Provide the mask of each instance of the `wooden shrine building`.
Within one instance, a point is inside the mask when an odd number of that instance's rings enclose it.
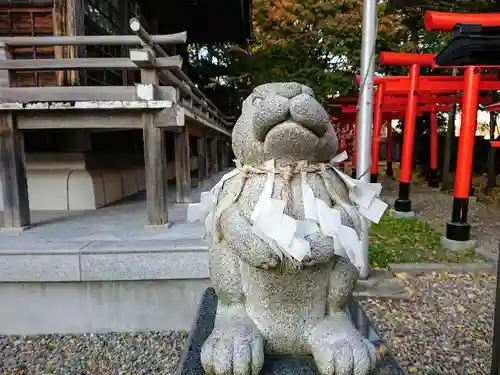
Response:
[[[0,209],[4,215],[3,230],[19,230],[31,226],[30,211],[60,211],[93,210],[146,190],[148,225],[164,225],[168,222],[167,203],[167,181],[176,181],[176,202],[189,202],[191,188],[231,164],[230,139],[232,123],[195,83],[190,73],[187,49],[189,43],[243,42],[250,38],[250,0],[221,0],[216,2],[190,0],[0,0]]]

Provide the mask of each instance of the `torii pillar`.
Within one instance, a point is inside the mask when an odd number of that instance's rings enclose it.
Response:
[[[382,52],[380,55],[380,63],[383,65],[396,66],[409,66],[410,73],[409,76],[410,83],[408,93],[404,127],[402,153],[400,167],[400,176],[398,196],[394,204],[394,208],[390,213],[395,217],[412,217],[415,215],[412,209],[410,194],[410,186],[412,178],[412,172],[414,140],[416,116],[417,112],[418,92],[421,65],[426,66],[432,65],[434,55],[402,53],[392,53]]]
[[[440,186],[440,181],[438,169],[438,111],[436,105],[431,112],[430,125],[430,167],[428,185],[430,187],[434,187],[436,188]]]
[[[393,133],[392,124],[392,120],[389,120],[387,124],[387,132],[386,153],[386,157],[387,161],[386,170],[386,176],[391,177],[393,177],[394,174],[393,169],[392,150],[393,144],[393,136],[392,131]]]

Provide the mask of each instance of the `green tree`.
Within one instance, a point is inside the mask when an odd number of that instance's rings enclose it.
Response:
[[[354,82],[354,75],[359,74],[360,58],[362,14],[362,0],[253,0],[253,23],[254,39],[244,46],[228,45],[206,46],[193,46],[190,51],[191,61],[199,77],[198,83],[213,92],[232,90],[240,97],[246,96],[256,85],[271,81],[297,81],[312,87],[320,101],[326,104],[327,99],[332,96],[348,94],[356,90]],[[378,6],[379,26],[376,50],[397,48],[406,29],[400,24],[401,14],[387,11],[385,2],[380,2]]]
[[[354,75],[359,72],[362,14],[362,0],[337,0],[331,1],[319,0],[255,0],[253,17],[254,23],[255,43],[251,45],[245,57],[247,70],[244,74],[250,87],[264,82],[273,81],[294,80],[311,86],[315,91],[319,99],[325,102],[331,95],[345,95],[354,90]],[[398,20],[399,15],[386,13],[385,4],[381,3],[379,7],[379,19],[378,48],[389,48],[397,43],[401,29]]]

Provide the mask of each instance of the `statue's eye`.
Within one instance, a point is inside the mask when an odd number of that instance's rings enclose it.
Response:
[[[260,106],[263,100],[261,97],[254,97],[252,101],[253,106],[257,106],[256,107]]]

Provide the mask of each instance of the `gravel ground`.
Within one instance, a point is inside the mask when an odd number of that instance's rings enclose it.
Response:
[[[33,375],[108,375],[171,374],[177,367],[181,350],[187,336],[185,332],[148,332],[146,333],[119,333],[72,335],[50,335],[23,337],[11,336],[0,336],[0,374]]]
[[[495,277],[487,274],[476,276],[469,274],[456,275],[446,273],[421,276],[416,278],[402,277],[412,295],[411,300],[369,300],[362,302],[366,310],[403,368],[411,374],[434,375],[442,374],[459,375],[489,374],[491,355],[491,331],[494,307]],[[0,336],[0,374],[35,375],[110,375],[171,374],[177,367],[181,350],[187,336],[185,332],[148,332],[144,333],[123,333],[68,335],[50,335],[23,337],[11,336]]]
[[[471,374],[490,374],[492,331],[496,278],[492,275],[473,276],[469,274],[455,275],[445,273],[428,275],[405,280],[407,286],[414,294],[410,300],[369,300],[362,302],[367,313],[379,330],[382,336],[402,367],[410,373],[431,375],[444,374],[456,375]]]

